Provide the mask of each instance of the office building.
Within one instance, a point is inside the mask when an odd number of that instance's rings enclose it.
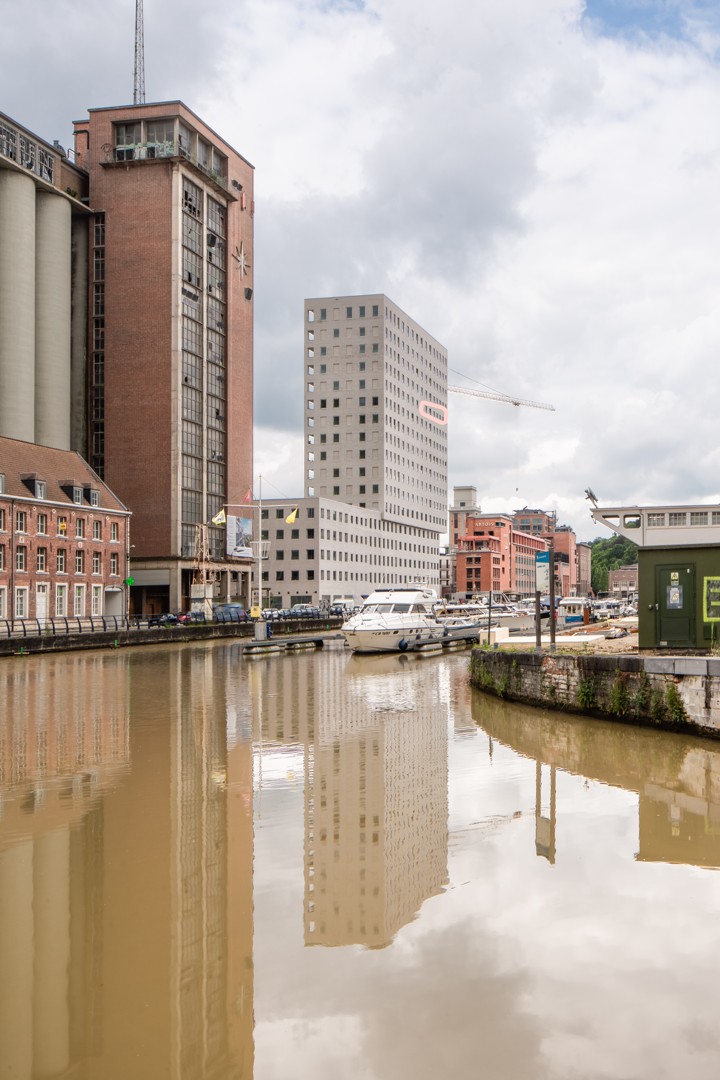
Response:
[[[382,574],[372,575],[370,584],[354,580],[363,593],[381,583],[398,585],[419,579],[439,588],[439,534],[445,529],[447,480],[447,351],[430,334],[383,294],[306,299],[304,318],[305,425],[305,499],[331,500],[347,507],[342,513],[366,522],[375,532]],[[352,561],[361,561],[362,551],[355,548]],[[348,532],[347,545],[356,542]],[[337,554],[351,554],[346,546]]]

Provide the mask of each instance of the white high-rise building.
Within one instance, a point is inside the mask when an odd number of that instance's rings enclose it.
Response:
[[[305,300],[305,416],[306,444],[305,495],[325,497],[377,511],[386,523],[438,535],[447,528],[447,350],[383,294],[319,298]]]
[[[304,499],[263,502],[260,538],[268,543],[268,556],[262,568],[263,602],[285,607],[300,600],[320,605],[340,600],[358,603],[375,588],[399,587],[418,581],[440,590],[439,535],[447,529],[447,352],[432,336],[382,294],[305,300],[304,325],[305,421]]]

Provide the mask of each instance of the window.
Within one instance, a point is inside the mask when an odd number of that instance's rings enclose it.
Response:
[[[5,587],[0,587],[0,619],[7,619],[7,591]]]
[[[15,589],[15,618],[26,618],[28,615],[28,589],[23,587]]]
[[[77,518],[75,524],[75,536],[80,539],[84,538],[85,534],[85,520],[81,518]]]
[[[707,525],[708,521],[708,512],[691,512],[690,517],[690,525]]]
[[[97,520],[93,522],[93,539],[97,541],[102,540],[102,523]]]
[[[115,522],[111,522],[111,541],[118,541],[118,524]]]
[[[291,560],[298,560],[299,558],[299,550],[293,549],[291,549]]]
[[[57,573],[66,573],[66,550],[63,548],[59,548],[56,553],[56,569]]]
[[[275,576],[276,581],[284,581],[284,570],[277,570]]]
[[[100,552],[94,551],[92,557],[92,563],[93,569],[92,571],[94,575],[99,575],[101,572],[102,558]]]
[[[314,518],[315,516],[315,508],[311,507],[307,509],[306,516],[309,518]]]
[[[16,533],[23,533],[27,531],[27,515],[25,511],[16,511]]]
[[[22,572],[26,570],[27,548],[22,545],[16,548],[15,567],[16,571]]]
[[[67,615],[67,585],[63,584],[56,585],[56,607],[55,605],[56,616],[63,617]]]
[[[378,484],[373,484],[372,486],[372,490],[373,494],[375,494],[379,493],[379,488]]]
[[[307,528],[306,533],[308,539],[314,539],[315,534],[315,530],[313,529],[308,529]]]
[[[338,495],[340,494],[340,490],[339,486],[334,486],[333,489],[333,495]]]
[[[78,549],[75,554],[75,573],[80,574],[84,573],[84,551]]]
[[[333,477],[339,477],[340,473],[340,472],[339,468],[333,468]]]
[[[72,497],[74,504],[81,505],[83,501],[83,492],[81,487],[77,486],[73,486],[72,491]]]
[[[0,545],[0,571],[4,571],[6,567],[5,550],[5,545]]]
[[[6,526],[5,523],[5,510],[0,508],[0,531],[5,531]]]
[[[352,310],[353,310],[351,306],[347,306],[349,307],[346,307],[346,317],[348,318],[352,318]]]
[[[376,318],[379,314],[379,306],[377,305],[373,305],[372,308],[372,316]]]
[[[117,553],[112,553],[110,556],[110,574],[117,577],[119,570],[119,557]]]
[[[314,560],[315,556],[315,550],[313,549],[307,549],[306,552],[306,558],[309,560]]]
[[[295,581],[299,580],[299,571],[297,570],[292,570],[291,573],[291,580]]]
[[[365,396],[361,396],[359,399],[359,405],[363,408],[366,404],[366,400]]]
[[[284,561],[284,551],[283,549],[279,549],[275,551],[275,557],[277,561]]]
[[[340,334],[340,332],[339,328],[334,328],[333,331],[333,337],[335,338],[339,338]]]
[[[276,518],[277,519],[281,519],[285,516],[285,512],[283,508],[276,508],[275,514]]]
[[[39,547],[37,550],[37,572],[47,572],[47,547]]]
[[[684,512],[671,512],[668,514],[669,522],[669,526],[674,527],[685,526],[687,522],[687,514]]]
[[[360,307],[359,305],[359,316],[360,318],[364,318],[366,313],[366,309],[365,306],[361,305]]]
[[[102,587],[98,585],[93,585],[91,593],[91,616],[102,616]]]
[[[58,516],[57,523],[57,532],[59,536],[67,536],[67,517],[63,516]]]
[[[74,588],[74,615],[78,617],[84,616],[85,612],[85,585],[76,585]]]
[[[37,533],[40,535],[47,535],[48,517],[46,513],[38,513],[37,518]]]

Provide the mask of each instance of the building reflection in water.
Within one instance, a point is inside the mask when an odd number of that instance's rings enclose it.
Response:
[[[257,725],[255,739],[264,761],[257,764],[260,785],[269,760],[299,744],[303,751],[304,791],[304,938],[307,945],[386,947],[400,928],[413,919],[425,900],[441,891],[447,880],[448,779],[447,751],[448,709],[439,699],[437,684],[417,681],[417,658],[403,664],[405,657],[352,657],[328,650],[321,666],[292,660],[282,663],[263,661],[249,673]],[[428,694],[428,686],[435,686],[435,696]]]
[[[720,747],[711,741],[593,720],[504,703],[477,692],[472,695],[472,712],[475,722],[487,735],[536,763],[536,852],[554,862],[556,850],[556,770],[561,770],[638,794],[638,860],[686,864],[711,868],[720,868]]]
[[[227,650],[181,649],[103,655],[99,653],[5,662],[2,672],[5,707],[0,727],[0,1075],[17,1080],[70,1075],[101,1080],[106,1077],[252,1077],[253,1067],[252,884],[252,757],[249,716],[237,711],[238,687]]]

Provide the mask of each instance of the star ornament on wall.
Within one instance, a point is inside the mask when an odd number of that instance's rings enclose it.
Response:
[[[236,246],[233,256],[237,263],[242,277],[246,276],[249,272],[250,268],[250,264],[245,253],[244,246],[244,241],[242,241],[239,247]]]

